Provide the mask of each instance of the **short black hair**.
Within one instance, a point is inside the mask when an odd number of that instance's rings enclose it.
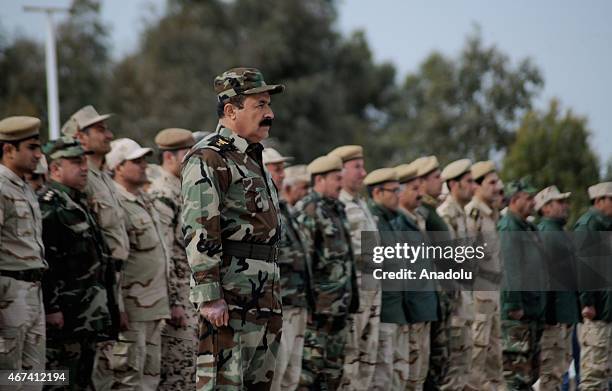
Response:
[[[0,161],[3,157],[3,148],[5,144],[13,145],[18,151],[19,149],[20,143],[31,139],[34,138],[38,138],[38,136],[32,136],[34,137],[29,137],[25,139],[14,141],[0,141]]]
[[[217,112],[218,118],[223,118],[224,116],[224,109],[225,105],[229,103],[241,109],[244,107],[244,101],[247,97],[244,95],[236,95],[234,96],[229,98],[222,101],[218,101],[217,106]]]

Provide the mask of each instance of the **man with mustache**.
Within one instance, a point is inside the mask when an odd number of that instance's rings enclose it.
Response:
[[[108,260],[110,252],[87,201],[87,197],[83,191],[87,183],[87,153],[76,139],[65,136],[47,144],[44,149],[49,158],[50,181],[39,197],[39,201],[43,219],[43,240],[49,269],[44,276],[42,284],[47,326],[47,369],[54,370],[69,368],[71,383],[82,389],[90,387],[97,341],[108,338],[111,327],[111,309],[108,304],[107,291],[112,290],[112,281],[106,281],[106,269],[112,267]]]
[[[199,308],[200,315],[196,386],[198,390],[227,389],[269,389],[273,378],[282,322],[279,268],[277,264],[278,244],[281,237],[281,227],[278,196],[270,175],[263,165],[261,141],[268,137],[274,114],[271,108],[271,95],[282,92],[284,85],[267,85],[261,72],[254,68],[233,68],[216,77],[214,81],[219,121],[215,134],[197,143],[184,158],[182,171],[183,231],[188,259],[194,283],[190,298]]]

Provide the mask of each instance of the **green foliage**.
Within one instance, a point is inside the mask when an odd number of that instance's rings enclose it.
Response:
[[[572,191],[570,221],[574,221],[589,205],[586,189],[599,181],[599,170],[598,161],[588,142],[590,133],[587,127],[586,119],[576,116],[569,110],[562,114],[557,100],[552,100],[546,113],[531,111],[525,115],[518,130],[515,141],[510,147],[504,162],[502,176],[506,180],[512,180],[529,174],[538,190],[554,184],[563,192]]]

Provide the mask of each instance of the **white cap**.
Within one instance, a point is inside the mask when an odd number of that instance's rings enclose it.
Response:
[[[557,200],[561,200],[569,198],[572,192],[561,193],[557,187],[553,185],[546,188],[536,194],[534,199],[535,203],[535,209],[538,213],[542,207],[551,201]]]
[[[111,151],[106,154],[106,161],[108,168],[112,170],[124,161],[137,159],[153,152],[151,148],[142,148],[138,143],[131,139],[127,138],[121,138],[111,142]]]
[[[282,156],[279,152],[272,148],[265,148],[262,153],[263,160],[263,164],[267,164],[282,163],[293,159],[293,157],[288,157]]]

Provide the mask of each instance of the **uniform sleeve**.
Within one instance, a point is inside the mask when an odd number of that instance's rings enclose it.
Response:
[[[350,230],[351,242],[354,253],[358,256],[362,255],[361,254],[361,232],[364,230],[363,223],[366,217],[363,212],[358,206],[353,203],[348,203],[345,208],[345,211]]]
[[[5,214],[4,198],[0,191],[0,247],[2,244],[2,232],[4,224]],[[0,190],[1,192],[1,188],[0,186]]]
[[[43,219],[43,241],[45,249],[45,257],[49,267],[45,273],[42,280],[43,300],[45,313],[49,314],[61,311],[59,300],[61,287],[65,286],[63,278],[66,274],[63,270],[62,259],[63,255],[60,251],[61,246],[59,242],[61,235],[61,229],[62,225],[59,222],[57,215],[58,206],[54,204],[44,203],[40,203],[41,211]]]
[[[513,231],[509,231],[502,228],[500,230],[500,253],[505,271],[504,275],[506,285],[510,290],[501,291],[504,303],[503,309],[507,311],[517,311],[523,309],[522,294],[516,288],[521,286],[522,276],[521,278],[520,255],[516,250],[521,248],[513,242]]]
[[[220,278],[220,270],[222,247],[220,210],[224,193],[229,187],[229,175],[228,168],[222,157],[215,151],[208,149],[204,149],[197,152],[186,161],[182,171],[182,184],[181,188],[183,203],[182,213],[183,231],[188,261],[191,269],[194,284],[191,290],[190,298],[193,303],[200,303],[215,300],[222,297]]]
[[[160,229],[165,246],[167,256],[168,288],[170,306],[174,306],[181,305],[179,298],[179,279],[176,271],[177,265],[177,261],[176,246],[174,246],[174,236],[176,221],[176,206],[168,198],[157,192],[149,193],[152,200],[153,206],[157,211],[161,225]],[[163,217],[164,213],[168,215]],[[175,219],[170,218],[175,216]]]

